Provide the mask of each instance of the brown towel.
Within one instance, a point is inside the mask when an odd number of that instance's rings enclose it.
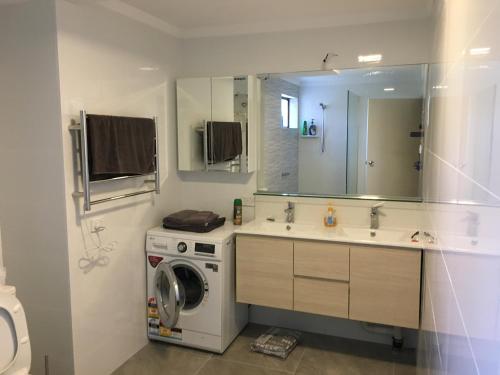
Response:
[[[242,154],[242,131],[240,122],[207,122],[208,156],[208,160],[210,164],[234,160],[238,156]]]
[[[172,214],[164,218],[164,224],[183,225],[201,226],[205,226],[216,221],[220,216],[210,211],[183,210]]]
[[[199,211],[190,216],[186,221],[186,224],[195,225],[207,225],[210,223],[214,222],[218,219],[219,215],[212,213],[214,212],[206,211]]]
[[[154,120],[145,118],[139,118],[96,115],[87,115],[87,119],[89,158],[90,180],[97,180],[122,176],[152,174],[155,169],[155,160],[156,146],[155,141],[156,133]]]
[[[198,211],[192,210],[181,210],[183,211],[176,212],[167,216],[165,220],[171,223],[181,224],[185,222],[185,220]]]

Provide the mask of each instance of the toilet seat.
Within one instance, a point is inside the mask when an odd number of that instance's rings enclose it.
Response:
[[[31,351],[27,325],[24,310],[20,302],[15,295],[15,287],[0,285],[0,347],[5,348],[0,355],[0,375],[24,375],[29,373],[31,361]]]

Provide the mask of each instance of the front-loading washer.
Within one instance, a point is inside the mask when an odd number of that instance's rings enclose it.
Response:
[[[208,233],[191,233],[164,229],[160,227],[148,231],[146,240],[147,266],[147,309],[148,337],[152,340],[156,340],[198,348],[220,353],[226,349],[248,322],[248,305],[236,303],[235,292],[235,243],[232,225],[226,225]]]

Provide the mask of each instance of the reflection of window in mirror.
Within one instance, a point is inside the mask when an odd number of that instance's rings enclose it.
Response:
[[[290,111],[290,98],[286,97],[287,96],[282,96],[281,99],[281,111],[282,127],[285,128],[290,128],[290,115],[289,117]]]
[[[298,98],[297,98],[283,94],[281,96],[281,112],[282,128],[294,129],[298,129]]]

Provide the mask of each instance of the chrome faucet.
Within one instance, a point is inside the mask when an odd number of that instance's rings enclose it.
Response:
[[[379,228],[379,208],[383,206],[385,202],[379,202],[371,207],[370,212],[370,230],[374,230]]]
[[[295,208],[295,204],[292,202],[288,202],[288,207],[284,211],[286,214],[286,222],[288,223],[292,223],[294,222]]]

